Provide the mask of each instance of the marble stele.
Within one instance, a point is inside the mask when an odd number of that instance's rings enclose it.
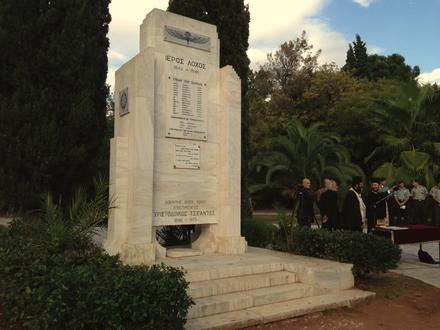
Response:
[[[168,225],[199,224],[202,229],[200,236],[193,244],[193,248],[200,249],[203,254],[219,253],[229,255],[244,254],[247,245],[245,240],[240,234],[240,179],[241,157],[241,81],[231,66],[219,67],[219,43],[216,26],[160,10],[154,9],[147,15],[140,28],[140,52],[116,72],[115,83],[115,132],[111,144],[110,167],[110,193],[114,206],[110,211],[108,235],[103,247],[111,254],[120,254],[121,259],[127,264],[148,264],[165,255],[165,249],[158,244],[155,238],[155,227]]]

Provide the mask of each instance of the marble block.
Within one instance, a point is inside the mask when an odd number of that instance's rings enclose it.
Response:
[[[241,105],[241,82],[231,65],[219,69],[219,41],[216,26],[154,8],[147,16],[140,27],[140,49],[138,54],[117,70],[115,78],[115,135],[111,142],[110,177],[110,194],[115,207],[110,210],[108,236],[103,246],[111,254],[119,254],[124,262],[132,264],[144,264],[153,263],[157,256],[165,256],[165,250],[155,240],[155,228],[159,226],[196,224],[202,226],[201,234],[193,246],[204,254],[217,253],[231,255],[244,254],[247,245],[240,233]]]

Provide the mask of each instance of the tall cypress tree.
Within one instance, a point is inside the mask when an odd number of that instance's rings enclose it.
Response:
[[[249,61],[246,52],[248,48],[249,28],[250,15],[248,6],[244,4],[244,0],[212,0],[208,1],[200,0],[169,0],[168,11],[216,25],[218,31],[220,42],[220,66],[231,65],[241,79],[242,103],[242,142],[241,209],[242,217],[252,217],[252,212],[249,197],[247,181],[249,152],[249,110],[248,93]]]
[[[355,74],[360,78],[369,78],[368,57],[366,43],[362,41],[360,35],[356,34],[356,39],[354,43],[353,41],[353,48],[354,56],[356,60],[356,70]]]
[[[110,16],[108,8],[110,0],[41,0],[37,1],[15,0],[2,0],[0,4],[0,43],[2,47],[0,54],[0,208],[32,208],[38,205],[41,192],[49,191],[56,195],[69,195],[75,185],[88,184],[96,174],[96,166],[106,131],[105,111],[108,89],[105,84],[107,72],[107,52],[109,45],[107,35]]]
[[[366,43],[362,41],[360,35],[356,34],[356,40],[350,44],[349,43],[349,48],[347,52],[346,59],[346,63],[343,68],[344,71],[351,72],[355,77],[362,78],[369,78],[369,72],[368,57]]]
[[[348,72],[352,72],[355,68],[356,64],[356,60],[353,49],[351,44],[349,44],[349,49],[347,50],[346,57],[346,63],[343,68],[344,70]]]

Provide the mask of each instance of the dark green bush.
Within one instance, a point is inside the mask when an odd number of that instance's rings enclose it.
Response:
[[[187,310],[193,302],[186,292],[188,285],[181,270],[163,265],[145,266],[130,266],[122,265],[117,256],[110,256],[92,244],[89,235],[82,231],[83,227],[78,224],[69,225],[67,221],[61,221],[57,214],[57,208],[49,205],[43,215],[37,219],[15,220],[7,232],[0,232],[0,301],[7,317],[28,329],[122,329],[183,329],[186,321]]]
[[[0,225],[0,237],[1,239],[2,235],[5,235],[7,231],[7,227],[2,225]]]
[[[356,276],[364,276],[372,272],[384,272],[397,266],[401,256],[401,251],[399,247],[394,245],[390,240],[371,234],[364,234],[359,232],[316,230],[296,226],[288,233],[292,236],[287,241],[286,234],[281,228],[276,236],[276,240],[284,240],[284,243],[277,243],[273,245],[282,250],[287,250],[302,255],[327,259],[353,264],[353,274]],[[287,245],[286,241],[292,242]]]
[[[336,231],[330,235],[331,240],[328,243],[328,253],[331,254],[333,260],[344,262],[353,263],[353,273],[358,276],[364,276],[371,272],[385,272],[390,269],[396,268],[401,256],[401,249],[397,246],[393,244],[391,240],[377,236],[373,234],[364,234],[360,232],[342,231]]]
[[[245,237],[247,241],[250,246],[261,247],[265,248],[271,244],[274,240],[275,235],[277,228],[273,224],[257,219],[243,219],[241,222],[241,234]]]

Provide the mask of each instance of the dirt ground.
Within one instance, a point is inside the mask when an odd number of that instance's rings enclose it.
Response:
[[[356,286],[361,289],[376,292],[376,297],[366,302],[360,303],[351,308],[344,308],[311,314],[305,316],[259,326],[248,328],[254,330],[281,329],[298,329],[317,330],[344,329],[348,330],[355,329],[367,330],[376,329],[419,330],[440,329],[440,289],[411,278],[392,273],[373,276],[366,280],[360,281]]]

